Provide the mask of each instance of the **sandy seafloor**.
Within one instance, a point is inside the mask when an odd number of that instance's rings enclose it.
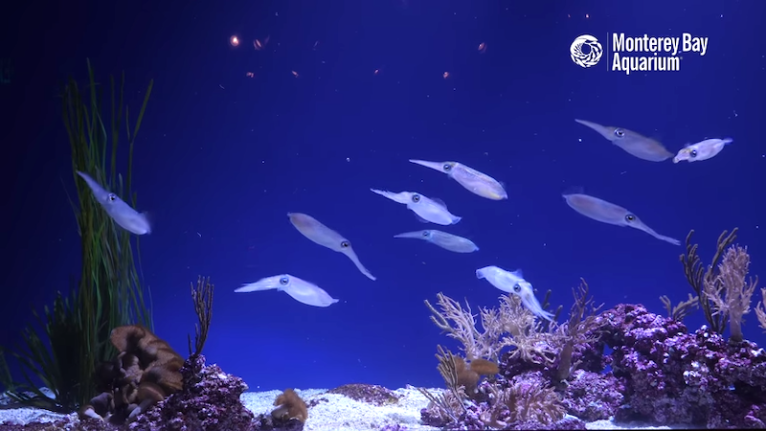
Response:
[[[327,400],[309,409],[309,416],[304,428],[307,431],[377,431],[387,424],[403,424],[411,431],[434,430],[439,429],[420,424],[420,410],[428,405],[428,400],[414,388],[396,389],[394,393],[402,398],[395,405],[375,406],[354,400],[342,395],[328,394],[322,389],[295,390],[307,402],[320,397]],[[6,423],[21,425],[33,422],[51,422],[66,416],[34,408],[0,409],[0,431]],[[245,406],[256,415],[270,412],[273,408],[273,402],[282,391],[275,390],[266,392],[248,392],[243,394],[241,398]],[[688,429],[688,427],[662,426],[656,427],[633,423],[615,423],[609,420],[594,421],[587,424],[588,429],[646,429]],[[443,389],[428,389],[434,394]],[[71,418],[76,418],[76,414],[71,414]],[[4,404],[3,395],[0,404]]]

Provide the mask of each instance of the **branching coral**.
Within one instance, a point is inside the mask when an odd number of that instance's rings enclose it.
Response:
[[[730,331],[732,340],[738,342],[743,340],[741,325],[743,316],[750,312],[751,297],[754,292],[758,282],[758,278],[746,280],[749,270],[750,258],[745,248],[735,245],[727,249],[718,268],[718,275],[713,279],[705,278],[704,285],[705,294],[711,302],[714,313],[723,315],[728,318]]]
[[[437,293],[437,299],[438,309],[431,305],[428,300],[423,301],[432,313],[430,319],[450,337],[457,340],[461,343],[465,357],[469,360],[476,358],[485,358],[493,360],[497,360],[500,351],[498,344],[502,329],[497,324],[497,314],[489,310],[481,310],[481,324],[483,331],[479,331],[476,327],[475,315],[472,314],[470,306],[467,302],[465,311],[460,304],[442,293]]]
[[[554,331],[555,325],[551,324],[549,332],[543,331],[541,323],[534,314],[522,305],[521,299],[514,295],[501,295],[499,310],[484,310],[490,316],[488,320],[493,322],[494,326],[498,327],[501,337],[498,347],[501,349],[505,347],[511,347],[510,357],[519,357],[522,361],[530,363],[550,363],[555,360],[557,343],[559,345],[559,337]]]
[[[668,313],[668,317],[679,322],[683,321],[684,318],[692,312],[692,310],[699,307],[699,297],[688,293],[688,300],[679,302],[676,306],[673,306],[670,298],[665,295],[660,296],[660,300],[663,304]]]
[[[463,376],[463,382],[460,381],[461,377],[458,371],[458,364],[455,356],[447,350],[445,350],[440,346],[436,346],[439,352],[436,356],[439,362],[437,368],[444,380],[448,391],[435,395],[424,388],[417,388],[430,402],[428,408],[436,410],[436,416],[442,424],[457,423],[460,415],[465,412],[465,407],[462,401],[468,398],[465,389],[465,382],[468,376]],[[466,364],[461,360],[464,369]]]
[[[546,292],[541,303],[541,308],[544,310],[549,310],[553,316],[551,321],[546,320],[544,319],[541,324],[541,328],[543,332],[549,332],[552,326],[553,322],[557,322],[561,312],[563,309],[563,305],[559,305],[555,310],[551,310],[550,298],[552,294],[552,290],[548,289]]]
[[[573,370],[572,361],[575,344],[585,344],[597,341],[599,335],[593,332],[600,324],[600,318],[595,315],[602,306],[594,306],[593,297],[588,297],[589,287],[585,280],[581,279],[580,285],[573,290],[574,302],[571,308],[568,322],[560,327],[558,332],[564,342],[561,350],[559,354],[559,363],[556,372],[556,378],[561,381],[567,379]]]
[[[720,280],[716,271],[725,250],[735,241],[738,228],[734,228],[730,233],[724,230],[718,239],[716,250],[710,265],[706,270],[697,253],[698,245],[691,243],[694,230],[690,231],[686,239],[686,253],[679,256],[680,262],[682,263],[687,281],[699,298],[699,304],[702,309],[706,319],[710,325],[711,330],[718,333],[722,333],[727,323],[727,316],[722,313],[715,313],[714,306],[705,288],[705,283],[711,283],[713,291],[718,291]]]
[[[466,310],[456,301],[439,292],[437,298],[439,309],[434,308],[426,299],[425,303],[432,313],[431,320],[450,337],[460,342],[467,360],[484,359],[496,362],[503,348],[511,346],[513,356],[518,355],[530,362],[552,361],[556,354],[550,346],[555,333],[543,331],[540,323],[530,311],[523,307],[519,298],[513,295],[501,295],[499,309],[480,309],[482,331],[477,330],[475,317],[466,301]]]
[[[762,300],[758,304],[755,310],[757,318],[759,322],[759,326],[766,331],[766,287],[761,289],[762,296]]]
[[[195,347],[192,351],[192,346],[191,335],[187,336],[188,346],[190,356],[199,356],[201,353],[207,338],[212,317],[212,309],[214,289],[214,285],[210,283],[210,278],[205,278],[199,275],[196,287],[192,284],[191,287],[191,294],[199,324],[195,324]]]

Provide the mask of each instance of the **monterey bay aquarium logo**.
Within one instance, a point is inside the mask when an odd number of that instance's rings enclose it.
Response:
[[[606,43],[602,44],[596,37],[589,35],[578,36],[570,46],[570,53],[572,61],[583,68],[590,68],[602,62],[606,63],[607,70],[623,72],[627,75],[634,72],[680,71],[683,58],[683,54],[695,54],[701,57],[707,53],[708,45],[708,37],[697,37],[687,33],[682,33],[680,37],[627,36],[623,33],[607,33]]]

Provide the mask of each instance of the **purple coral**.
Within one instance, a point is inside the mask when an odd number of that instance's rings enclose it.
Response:
[[[151,408],[130,425],[130,430],[174,430],[189,431],[203,429],[207,431],[254,431],[253,414],[240,402],[240,396],[248,388],[240,378],[225,373],[216,365],[205,366],[204,355],[188,358],[181,370],[184,380],[184,387],[182,391],[173,395]]]
[[[624,398],[623,393],[625,389],[620,381],[610,374],[603,374],[582,370],[578,370],[572,375],[572,379],[565,388],[562,402],[568,413],[586,421],[592,421],[608,419],[616,414],[618,408],[623,404]]]
[[[617,413],[616,420],[644,419],[656,424],[677,424],[704,425],[714,428],[743,427],[766,427],[766,354],[752,342],[727,342],[721,335],[709,332],[705,326],[690,335],[682,323],[648,312],[643,306],[622,304],[603,313],[606,323],[603,342],[613,349],[612,364],[614,376],[625,385],[626,404]]]

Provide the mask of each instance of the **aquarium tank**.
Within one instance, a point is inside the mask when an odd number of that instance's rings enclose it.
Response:
[[[369,431],[544,429],[766,428],[766,288],[758,279],[766,273],[766,144],[763,137],[766,93],[765,2],[623,1],[588,0],[583,2],[383,0],[361,1],[105,2],[82,0],[49,11],[32,4],[3,5],[0,39],[0,139],[4,145],[4,283],[0,317],[0,430]]]

